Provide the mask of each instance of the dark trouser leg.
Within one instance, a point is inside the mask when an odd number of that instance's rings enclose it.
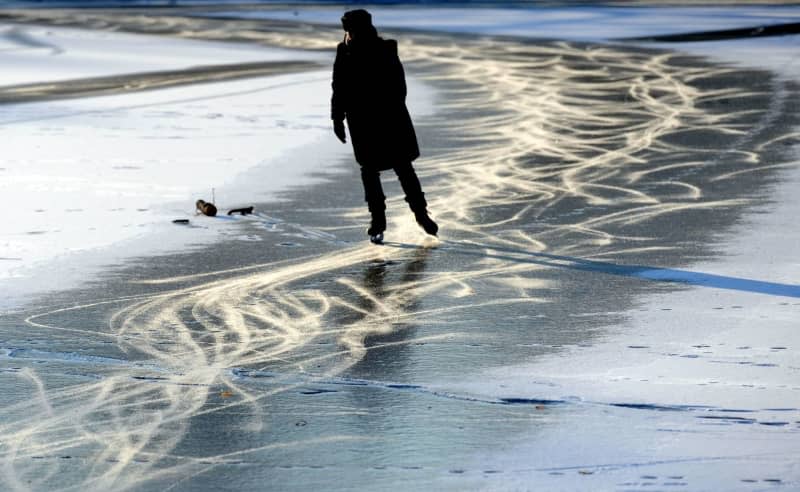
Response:
[[[428,234],[437,235],[438,229],[438,225],[428,216],[427,207],[427,203],[419,180],[410,162],[393,168],[399,179],[404,192],[406,196],[405,199],[414,213],[417,222]]]
[[[421,186],[420,182],[411,163],[406,163],[393,168],[398,177],[403,190],[405,194],[405,199],[412,211],[416,213],[421,212],[425,212],[427,205]]]
[[[372,219],[368,234],[371,236],[382,233],[386,229],[385,208],[385,197],[382,188],[379,171],[374,170],[366,167],[362,167],[361,172],[362,182],[364,187],[365,197]]]

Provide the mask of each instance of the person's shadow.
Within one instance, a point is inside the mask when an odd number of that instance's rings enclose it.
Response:
[[[364,340],[366,355],[350,370],[352,377],[363,377],[367,379],[391,380],[405,371],[408,359],[409,348],[408,344],[415,336],[416,326],[409,315],[419,308],[420,300],[415,290],[423,279],[427,261],[430,254],[430,249],[418,248],[401,266],[392,261],[376,261],[369,264],[364,271],[362,285],[373,297],[359,296],[358,306],[366,312],[372,312],[389,307],[396,321],[391,321],[391,330],[367,335]],[[396,273],[402,268],[399,278]]]

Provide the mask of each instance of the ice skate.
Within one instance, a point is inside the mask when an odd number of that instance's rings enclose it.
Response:
[[[384,234],[383,233],[379,233],[374,235],[370,235],[370,242],[377,245],[383,245],[384,238]]]
[[[433,236],[437,236],[438,230],[438,226],[429,216],[427,210],[423,210],[415,213],[416,222],[424,229],[426,233]]]
[[[386,223],[385,212],[379,209],[372,212],[372,217],[370,226],[367,231],[370,241],[374,244],[383,244],[384,236],[384,232],[386,228]]]

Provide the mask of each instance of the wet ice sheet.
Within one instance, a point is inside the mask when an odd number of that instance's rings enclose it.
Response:
[[[555,426],[537,428],[532,435],[503,452],[477,455],[473,465],[509,471],[507,484],[522,487],[533,479],[545,487],[612,488],[639,490],[650,488],[672,488],[744,490],[796,487],[798,483],[796,464],[800,451],[800,396],[797,321],[800,317],[798,297],[772,296],[745,290],[734,291],[695,287],[676,293],[647,296],[625,315],[626,321],[610,328],[604,340],[592,346],[567,348],[560,354],[530,365],[510,367],[475,376],[475,384],[455,384],[455,389],[484,398],[524,398],[565,402],[564,419]],[[800,274],[796,253],[800,247],[795,218],[800,214],[800,203],[795,192],[800,182],[796,159],[782,165],[786,168],[767,205],[745,219],[742,224],[719,239],[724,244],[719,259],[692,264],[691,272],[712,272],[734,279],[765,279],[796,288]],[[797,37],[775,39],[660,45],[713,57],[739,67],[766,67],[786,80],[798,80]],[[585,313],[599,322],[614,313]],[[721,476],[719,466],[730,471]],[[758,165],[751,172],[763,172]]]
[[[749,289],[728,290],[723,282],[717,286],[697,287],[642,297],[635,308],[624,313],[625,321],[609,328],[606,335],[593,345],[564,347],[560,353],[541,358],[535,364],[511,366],[467,377],[473,381],[434,386],[432,391],[458,391],[483,399],[518,399],[521,403],[556,402],[565,409],[559,425],[537,427],[532,435],[502,452],[477,454],[473,465],[508,470],[506,485],[522,487],[531,480],[551,487],[608,488],[688,487],[693,490],[703,489],[747,490],[776,487],[796,487],[799,479],[796,466],[800,451],[800,365],[797,321],[800,317],[800,298],[793,296],[769,295]],[[800,186],[800,173],[794,160],[773,190],[769,201],[718,239],[723,244],[719,258],[691,265],[691,272],[712,272],[733,279],[765,279],[796,288],[800,274],[796,252],[800,249],[800,235],[794,225],[800,206],[795,190]],[[618,313],[590,312],[582,315],[600,322]]]
[[[693,288],[679,293],[651,296],[627,315],[628,321],[612,330],[605,340],[590,347],[571,347],[534,365],[510,367],[474,377],[474,384],[446,386],[482,398],[510,398],[538,400],[560,401],[563,412],[557,425],[534,429],[531,435],[502,452],[477,454],[474,465],[511,471],[507,484],[520,486],[532,479],[546,483],[594,488],[663,486],[682,484],[692,490],[705,489],[747,490],[779,484],[794,488],[798,482],[796,464],[800,451],[800,398],[797,321],[800,316],[800,303],[795,299],[748,293]],[[790,282],[798,277],[798,264],[784,254],[797,249],[797,238],[783,236],[783,243],[753,239],[747,257],[755,256],[757,265],[741,268],[742,263],[696,265],[697,269],[726,270],[736,275],[767,275],[766,261],[782,265]]]

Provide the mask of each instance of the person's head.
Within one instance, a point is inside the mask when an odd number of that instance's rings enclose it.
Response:
[[[367,11],[363,9],[358,9],[345,12],[341,19],[343,29],[348,33],[351,39],[359,39],[377,37],[377,31],[372,24],[371,14]]]

